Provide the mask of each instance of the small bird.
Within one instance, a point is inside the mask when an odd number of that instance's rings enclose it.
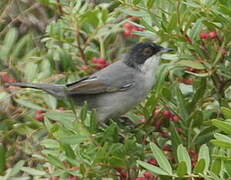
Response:
[[[81,106],[86,102],[91,110],[96,110],[96,117],[99,122],[103,123],[107,120],[117,118],[124,114],[144,100],[152,88],[155,83],[155,74],[158,68],[161,55],[172,50],[171,48],[164,48],[152,42],[141,42],[143,43],[138,43],[132,47],[128,53],[122,59],[89,76],[72,83],[64,84],[47,84],[25,83],[15,82],[17,83],[9,83],[9,85],[18,86],[24,88],[31,88],[40,89],[58,98],[62,98],[69,97],[73,99],[77,106]]]

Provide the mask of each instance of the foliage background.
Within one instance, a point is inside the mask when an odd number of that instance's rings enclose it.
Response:
[[[141,178],[148,180],[157,179],[231,179],[231,165],[230,152],[231,145],[230,74],[231,6],[231,1],[221,0],[120,0],[112,1],[90,0],[86,1],[74,0],[1,0],[0,5],[0,74],[1,78],[0,97],[0,179],[50,179],[110,179],[131,180]],[[4,82],[22,81],[33,82],[66,83],[73,81],[96,71],[103,67],[94,58],[103,60],[103,66],[120,59],[130,46],[137,42],[146,40],[177,49],[175,54],[169,54],[163,57],[163,62],[158,73],[158,81],[153,91],[144,103],[129,113],[123,118],[127,123],[129,118],[135,125],[113,122],[106,127],[100,127],[94,119],[94,114],[87,111],[87,106],[72,112],[73,107],[70,102],[57,100],[49,95],[36,90],[5,87]]]

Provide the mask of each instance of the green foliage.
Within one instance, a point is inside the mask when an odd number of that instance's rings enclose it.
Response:
[[[9,1],[1,1],[0,28],[0,76],[1,80],[0,97],[0,179],[40,179],[56,177],[60,179],[76,178],[85,179],[109,179],[132,180],[138,177],[144,177],[147,171],[152,173],[151,179],[194,179],[223,180],[231,178],[231,131],[230,84],[231,40],[230,25],[231,20],[230,1],[222,0],[144,0],[90,1],[76,0],[40,0],[36,2],[18,0],[15,4]],[[157,81],[155,87],[147,99],[121,119],[125,119],[126,123],[111,121],[108,125],[102,126],[95,119],[95,113],[88,111],[87,105],[76,109],[69,100],[57,100],[53,97],[39,91],[29,89],[19,90],[4,86],[4,82],[15,81],[65,83],[71,82],[98,70],[99,66],[92,61],[93,58],[104,58],[108,64],[120,59],[130,46],[139,41],[147,40],[176,49],[175,54],[166,54],[157,73]],[[135,29],[126,29],[126,23]],[[146,123],[140,123],[141,118]],[[133,125],[126,122],[133,121]],[[41,3],[39,7],[36,3]]]

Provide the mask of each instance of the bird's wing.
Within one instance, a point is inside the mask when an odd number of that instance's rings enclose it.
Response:
[[[67,93],[70,95],[77,94],[98,94],[108,92],[124,91],[128,89],[134,85],[134,80],[132,71],[125,68],[125,65],[117,63],[118,64],[113,65],[109,65],[111,66],[102,70],[96,73],[91,76],[87,77],[75,82],[66,85],[67,89]]]

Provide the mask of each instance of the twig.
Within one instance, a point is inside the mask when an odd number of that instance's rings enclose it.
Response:
[[[61,16],[62,15],[64,14],[62,7],[62,5],[60,1],[61,0],[56,0],[58,10]]]
[[[20,19],[20,17],[26,14],[32,10],[40,6],[40,3],[35,3],[35,4],[31,6],[31,7],[27,9],[23,12],[21,13],[23,14],[20,14],[11,21],[0,33],[0,38],[1,36],[1,35],[5,33],[12,24],[13,24]]]
[[[88,65],[89,64],[86,59],[86,57],[84,51],[84,50],[81,46],[80,37],[81,37],[79,28],[77,28],[77,38],[76,36],[77,43],[77,47],[79,50],[81,58],[85,65]]]

